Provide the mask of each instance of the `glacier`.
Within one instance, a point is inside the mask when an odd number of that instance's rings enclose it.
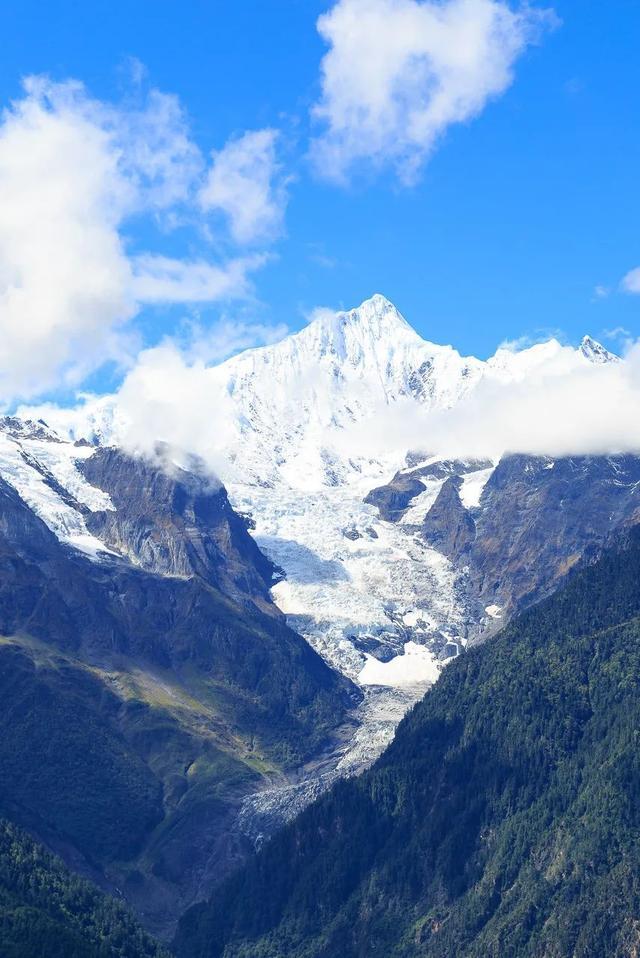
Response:
[[[353,310],[322,313],[305,328],[272,345],[248,350],[206,370],[208,403],[225,422],[216,449],[216,469],[236,510],[250,518],[256,542],[281,572],[271,594],[292,625],[330,665],[360,685],[365,695],[346,740],[312,770],[301,770],[300,780],[247,800],[243,814],[246,828],[257,838],[265,821],[287,816],[339,774],[353,774],[375,759],[389,741],[401,716],[488,622],[498,621],[502,610],[496,602],[477,608],[466,589],[465,573],[420,537],[419,530],[445,482],[446,474],[423,477],[424,490],[410,501],[399,522],[386,521],[365,498],[372,489],[435,461],[427,451],[389,447],[375,426],[387,409],[445,410],[458,405],[484,381],[520,382],[552,360],[568,364],[615,362],[617,358],[587,336],[575,351],[553,340],[518,351],[502,347],[487,361],[461,356],[452,346],[439,346],[422,339],[385,297],[376,294]],[[52,411],[47,425],[31,423],[22,436],[16,419],[0,428],[0,472],[61,539],[98,559],[106,547],[87,533],[82,510],[113,508],[106,496],[88,484],[74,464],[92,453],[91,443],[126,444],[128,424],[117,395],[89,399],[75,410]],[[497,463],[462,464],[460,497],[465,510],[481,510],[483,491]],[[350,448],[351,430],[364,424],[369,432],[366,448]]]

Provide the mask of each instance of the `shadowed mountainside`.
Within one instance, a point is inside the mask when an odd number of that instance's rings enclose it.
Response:
[[[638,861],[640,857],[640,764],[637,745],[640,713],[640,539],[636,529],[626,543],[605,553],[595,564],[577,569],[560,592],[518,617],[498,637],[457,659],[400,725],[395,740],[374,767],[358,779],[340,783],[278,835],[206,904],[193,908],[181,922],[175,946],[181,958],[328,958],[482,957],[581,958],[632,955],[640,943]]]
[[[229,504],[225,491],[206,477],[180,471],[174,475],[111,450],[100,450],[85,465],[92,481],[111,494],[116,510],[87,514],[87,521],[107,546],[119,552],[96,561],[62,543],[7,482],[0,480],[0,701],[3,728],[11,731],[0,744],[0,810],[15,822],[26,826],[75,867],[109,888],[120,887],[150,927],[165,932],[180,911],[246,855],[249,842],[232,827],[243,795],[312,755],[325,744],[358,696],[349,682],[330,670],[302,638],[288,628],[267,594],[273,570]]]

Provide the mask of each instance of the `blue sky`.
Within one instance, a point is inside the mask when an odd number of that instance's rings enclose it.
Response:
[[[190,137],[205,157],[247,131],[277,129],[278,178],[288,197],[283,223],[266,242],[247,244],[242,254],[269,257],[262,267],[251,272],[252,293],[228,300],[144,304],[131,321],[147,346],[176,329],[184,317],[195,316],[205,329],[222,315],[251,324],[301,326],[315,306],[353,306],[377,290],[392,299],[422,336],[485,357],[501,342],[556,329],[573,342],[587,332],[607,340],[605,332],[622,326],[634,337],[640,336],[640,298],[619,288],[624,276],[640,265],[639,115],[640,65],[640,6],[631,0],[587,4],[573,0],[553,4],[559,23],[542,28],[539,39],[515,58],[512,83],[465,122],[449,124],[408,186],[394,161],[355,164],[342,184],[319,177],[308,157],[310,139],[321,134],[323,123],[309,114],[322,95],[320,65],[328,47],[316,28],[317,18],[333,4],[296,0],[214,2],[155,0],[79,2],[52,0],[45,7],[35,0],[5,1],[0,11],[3,53],[0,63],[0,99],[4,106],[21,96],[21,76],[46,73],[52,80],[79,79],[95,101],[127,102],[151,88],[177,96],[188,118]],[[231,240],[182,225],[175,229],[140,215],[128,217],[120,229],[129,247],[170,256],[238,256]],[[86,364],[90,386],[106,389],[113,376]],[[138,65],[144,66],[144,78],[136,88]]]

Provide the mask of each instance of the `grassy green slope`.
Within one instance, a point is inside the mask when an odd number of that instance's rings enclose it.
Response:
[[[550,958],[635,955],[640,946],[640,542],[635,536],[625,550],[613,551],[571,577],[563,591],[522,616],[492,642],[465,655],[448,667],[438,684],[401,724],[394,743],[372,770],[357,780],[340,784],[279,835],[207,905],[194,907],[183,919],[176,942],[179,955],[187,958],[377,958],[420,956],[468,958]]]
[[[99,873],[106,885],[121,887],[153,928],[163,931],[196,892],[201,881],[210,881],[202,851],[204,834],[218,873],[244,851],[234,848],[229,829],[241,795],[259,786],[262,774],[278,769],[277,761],[258,733],[249,733],[244,725],[245,709],[260,707],[244,700],[216,681],[207,682],[199,672],[181,678],[171,670],[154,670],[122,660],[119,669],[99,670],[32,639],[14,637],[0,641],[0,814],[32,831],[80,867]]]

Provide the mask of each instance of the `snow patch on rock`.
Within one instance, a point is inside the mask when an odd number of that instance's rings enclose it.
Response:
[[[93,558],[112,552],[105,544],[88,532],[82,510],[96,511],[114,508],[108,495],[89,484],[76,467],[76,463],[92,454],[96,450],[61,440],[46,426],[48,434],[44,434],[42,425],[24,422],[19,430],[14,427],[14,420],[9,420],[10,426],[0,430],[0,476],[13,486],[23,500],[60,540]]]
[[[395,657],[390,662],[382,662],[368,654],[366,663],[358,677],[359,684],[363,686],[375,685],[380,686],[389,686],[393,688],[427,686],[434,683],[438,677],[442,666],[435,658],[430,650],[414,642],[407,642],[404,646],[403,654]]]

